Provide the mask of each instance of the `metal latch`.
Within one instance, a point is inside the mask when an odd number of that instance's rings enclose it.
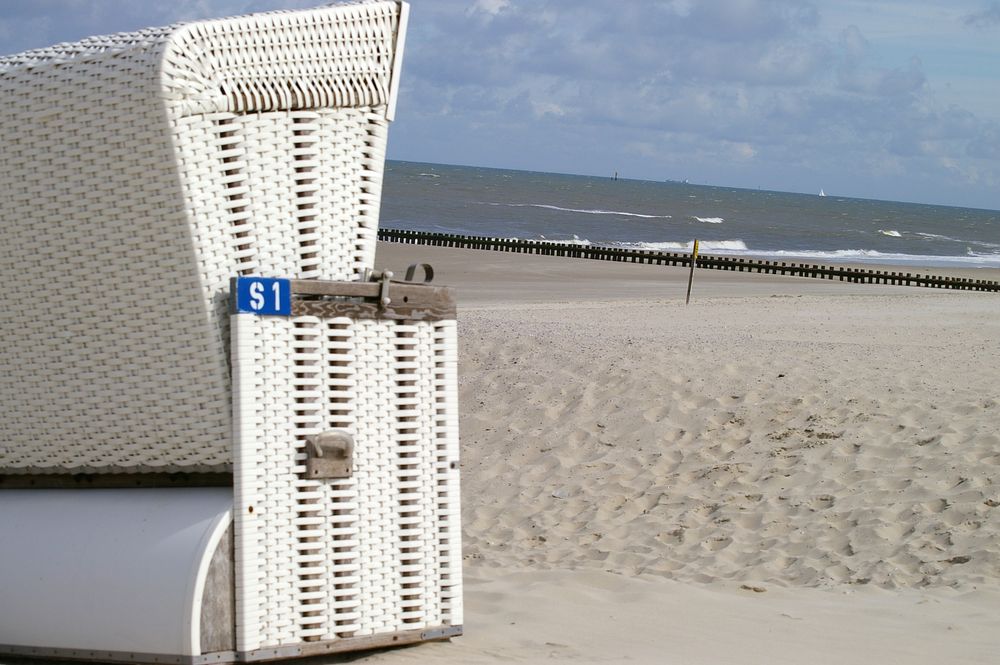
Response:
[[[353,465],[354,443],[353,437],[344,430],[330,430],[308,438],[306,442],[306,477],[313,479],[346,478],[352,475]]]
[[[364,282],[375,282],[379,284],[378,304],[380,309],[385,309],[393,302],[390,296],[390,286],[393,282],[394,272],[387,270],[380,270],[366,269],[363,278]],[[424,274],[423,284],[429,284],[433,281],[434,275],[433,267],[426,263],[414,263],[409,266],[405,275],[405,282],[413,282],[417,269],[422,269]]]
[[[385,309],[392,301],[389,292],[390,284],[394,275],[393,271],[385,270],[378,270],[366,269],[363,281],[370,282],[376,282],[380,284],[378,299],[378,304],[380,309]]]

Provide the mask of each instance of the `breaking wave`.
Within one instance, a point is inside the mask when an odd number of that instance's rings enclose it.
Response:
[[[916,233],[915,235],[928,240],[941,240],[968,245],[972,245],[992,249],[1000,249],[1000,244],[983,241],[971,240],[965,240],[937,234],[925,233]]]
[[[746,253],[750,251],[742,240],[722,240],[720,241],[699,241],[699,252],[706,253]],[[691,252],[693,242],[637,242],[635,243],[623,243],[619,245],[637,249],[644,249],[658,251],[680,251]]]
[[[773,250],[749,248],[743,240],[699,241],[699,253],[704,254],[751,257],[772,260],[805,260],[817,262],[844,263],[875,263],[891,265],[899,265],[977,268],[1000,268],[1000,253],[980,253],[969,250],[966,255],[949,256],[945,255],[932,256],[882,252],[876,250],[858,249],[830,250]],[[579,246],[597,246],[667,252],[691,252],[693,242],[595,242],[575,236],[571,239],[554,240],[541,236],[533,239],[542,242]]]
[[[595,209],[576,209],[568,208],[546,204],[524,203],[499,203],[487,202],[486,205],[513,207],[531,207],[555,210],[559,211],[585,214],[623,216],[650,219],[671,219],[672,215],[654,215],[622,211]]]

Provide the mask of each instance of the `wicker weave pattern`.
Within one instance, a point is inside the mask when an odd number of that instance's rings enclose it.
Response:
[[[95,38],[0,59],[0,240],[6,248],[0,278],[6,286],[0,368],[0,470],[6,472],[227,470],[231,464],[228,318],[225,309],[229,278],[237,273],[344,279],[372,266],[400,5],[394,2],[375,2],[298,12],[273,13]]]
[[[456,339],[454,322],[420,323],[304,317],[286,319],[233,316],[234,382],[237,451],[236,470],[238,649],[242,651],[317,639],[329,640],[462,622],[456,403]],[[306,437],[334,428],[350,431],[356,441],[353,477],[339,480],[304,481]],[[273,390],[284,385],[294,385],[294,391]]]
[[[459,459],[460,451],[458,401],[458,358],[457,327],[455,321],[440,321],[433,325],[433,348],[435,363],[433,377],[435,394],[433,432],[434,439],[435,507],[438,529],[436,546],[441,558],[437,572],[440,576],[442,622],[457,625],[463,624],[460,480]]]

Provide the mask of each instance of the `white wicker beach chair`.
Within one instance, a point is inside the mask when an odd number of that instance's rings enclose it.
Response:
[[[228,470],[230,462],[227,290],[233,274],[350,280],[373,264],[388,119],[392,117],[401,51],[400,6],[394,1],[201,22],[95,38],[0,59],[0,193],[0,234],[6,254],[0,272],[4,285],[4,344],[0,352],[0,402],[6,414],[0,423],[0,465],[10,469],[70,468],[82,471]]]
[[[356,283],[372,268],[388,121],[393,117],[407,13],[406,3],[377,1],[185,24],[111,36],[0,58],[0,241],[4,345],[0,349],[0,489],[0,529],[39,530],[38,538],[0,541],[0,653],[195,663],[278,658],[446,637],[462,632],[455,310],[446,291],[428,286]],[[178,589],[177,631],[143,624],[134,608],[135,586],[147,582],[147,568],[100,561],[101,538],[118,541],[117,550],[154,557],[168,539],[179,553],[160,587]],[[230,310],[230,279],[243,275],[291,279],[294,301],[290,316],[268,317]],[[346,477],[313,471],[327,434],[354,444]],[[71,553],[87,535],[95,574],[87,576]],[[60,597],[71,588],[105,609],[89,613]],[[104,524],[109,505],[129,504],[119,524]],[[74,569],[74,584],[60,590],[58,568]],[[103,525],[98,529],[61,528],[60,520]],[[156,489],[45,489],[90,486],[107,488],[137,485]],[[163,505],[184,492],[183,513]],[[382,302],[384,287],[408,302]]]

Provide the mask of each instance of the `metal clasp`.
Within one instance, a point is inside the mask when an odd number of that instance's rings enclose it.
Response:
[[[306,477],[313,479],[346,478],[352,475],[353,465],[354,443],[353,437],[344,430],[330,430],[308,438],[306,442]]]

